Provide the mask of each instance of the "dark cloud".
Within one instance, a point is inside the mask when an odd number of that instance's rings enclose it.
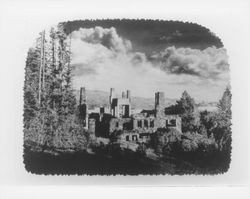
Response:
[[[164,35],[159,37],[159,40],[168,42],[172,42],[179,39],[179,38],[183,36],[183,35],[179,30],[175,30],[172,34],[170,34],[167,36]]]
[[[202,50],[208,47],[214,46],[218,48],[223,47],[221,40],[213,33],[208,29],[200,25],[192,23],[185,23],[178,21],[147,20],[125,20],[83,20],[68,22],[64,23],[65,29],[68,34],[73,31],[78,30],[81,28],[92,28],[98,26],[100,26],[106,29],[115,28],[120,37],[125,38],[129,40],[133,43],[133,50],[142,52],[147,54],[151,54],[153,52],[159,52],[163,50],[168,46],[185,47],[197,48]]]

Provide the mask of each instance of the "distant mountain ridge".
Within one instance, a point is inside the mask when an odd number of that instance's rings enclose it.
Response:
[[[109,107],[109,92],[98,90],[86,90],[87,102],[89,109],[94,109],[95,107],[99,107],[103,106],[105,107]],[[132,109],[139,110],[144,110],[142,109],[149,110],[154,109],[155,99],[153,98],[149,98],[134,96],[132,94],[131,99],[131,103]],[[206,110],[211,111],[215,111],[217,108],[217,102],[207,102],[203,101],[201,102],[197,102],[196,104],[199,110],[201,111]],[[165,107],[175,104],[178,99],[166,98],[165,99]],[[77,100],[79,100],[80,95],[80,91],[79,90],[75,90],[75,92]],[[118,97],[122,97],[120,96],[118,95]]]
[[[86,90],[87,102],[89,108],[91,109],[95,107],[99,107],[101,106],[108,107],[109,105],[109,92],[102,91],[98,90]],[[147,110],[154,109],[155,98],[148,98],[133,96],[131,96],[131,103],[132,109],[145,109]],[[177,99],[165,98],[165,102],[166,106],[168,106],[175,103]],[[79,90],[75,90],[77,100],[79,100],[80,92]],[[120,97],[122,96],[117,96]]]

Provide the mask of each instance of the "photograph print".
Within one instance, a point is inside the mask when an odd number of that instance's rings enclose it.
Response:
[[[227,52],[222,40],[213,32],[200,24],[177,21],[139,19],[107,19],[105,20],[78,20],[58,23],[40,31],[27,52],[25,67],[23,123],[23,159],[26,171],[34,174],[57,175],[181,175],[189,174],[200,175],[214,175],[226,173],[230,169],[232,142],[231,120],[232,116],[231,107],[231,101],[230,72]]]

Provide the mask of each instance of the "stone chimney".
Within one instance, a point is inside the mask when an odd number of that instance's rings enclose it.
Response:
[[[79,103],[80,105],[85,104],[86,104],[86,91],[85,87],[81,87],[80,90],[80,99]]]
[[[110,93],[109,100],[110,106],[111,106],[113,99],[115,96],[115,89],[114,88],[110,88]]]
[[[165,115],[165,100],[164,93],[162,92],[158,92],[156,93],[155,94],[155,116],[158,118],[164,117]]]

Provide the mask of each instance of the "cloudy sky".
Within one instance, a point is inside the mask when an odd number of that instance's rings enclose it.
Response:
[[[87,89],[108,91],[113,86],[119,93],[124,90],[130,89],[133,96],[154,97],[155,91],[164,91],[167,98],[179,98],[184,90],[187,90],[196,100],[217,101],[222,95],[225,88],[229,83],[229,72],[228,57],[224,48],[221,42],[215,35],[205,28],[192,24],[181,24],[179,21],[177,26],[166,24],[157,24],[152,27],[144,25],[140,25],[132,30],[130,21],[130,25],[116,26],[110,26],[98,24],[91,26],[81,26],[71,31],[72,64],[74,65],[74,87],[77,89],[84,85]]]

